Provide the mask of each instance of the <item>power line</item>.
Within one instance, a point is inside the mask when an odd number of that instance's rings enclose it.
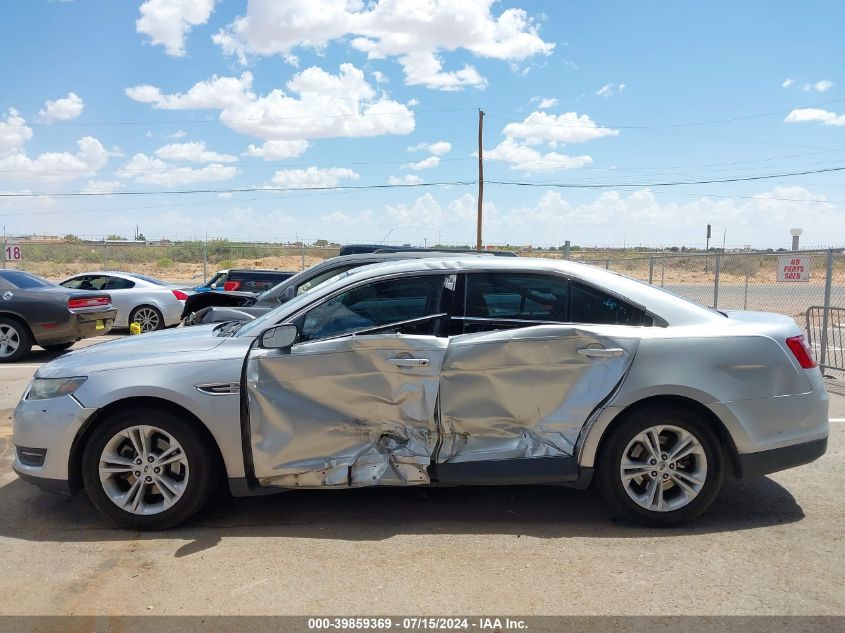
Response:
[[[289,191],[329,191],[407,188],[475,185],[477,181],[448,181],[446,182],[435,182],[361,185],[344,185],[282,188],[278,187],[256,187],[221,189],[200,189],[178,190],[94,192],[0,192],[0,198],[22,198],[47,197],[67,198],[80,197],[174,195],[238,193],[265,191],[269,193],[283,193]]]

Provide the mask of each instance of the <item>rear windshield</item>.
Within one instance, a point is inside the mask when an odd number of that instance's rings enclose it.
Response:
[[[133,276],[137,278],[156,285],[163,286],[168,286],[167,282],[158,279],[147,275],[141,274],[133,274]]]
[[[0,278],[8,282],[12,285],[20,289],[29,289],[51,287],[55,285],[43,278],[21,271],[4,270],[6,271],[0,271]]]

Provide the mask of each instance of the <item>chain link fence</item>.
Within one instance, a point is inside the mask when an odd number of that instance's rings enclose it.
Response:
[[[841,341],[841,319],[830,319],[830,308],[845,308],[845,253],[838,251],[679,253],[622,254],[617,252],[573,251],[571,259],[598,266],[663,288],[701,304],[723,309],[770,311],[789,315],[802,325],[807,324],[808,334],[819,358],[842,359],[843,355],[834,342]],[[338,254],[339,245],[292,243],[244,243],[221,240],[169,242],[7,239],[3,244],[2,266],[22,269],[56,281],[78,273],[94,270],[118,270],[152,275],[167,281],[190,284],[210,278],[217,270],[229,268],[257,268],[299,271]],[[546,251],[520,253],[524,255],[564,258],[568,253]],[[812,315],[818,325],[815,332],[808,326]],[[808,311],[814,305],[823,312],[811,315]],[[845,369],[831,364],[830,369]]]
[[[148,274],[169,282],[192,283],[209,279],[217,270],[232,268],[257,268],[279,270],[299,271],[338,254],[339,246],[318,246],[301,243],[282,244],[260,243],[231,243],[224,240],[194,241],[176,243],[115,241],[29,241],[8,239],[4,245],[3,266],[17,268],[57,281],[79,273],[97,270],[110,270]]]

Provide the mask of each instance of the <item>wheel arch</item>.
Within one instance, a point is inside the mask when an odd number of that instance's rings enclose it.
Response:
[[[162,409],[185,418],[194,423],[203,440],[212,451],[218,466],[221,470],[221,479],[226,477],[226,466],[219,446],[210,430],[204,422],[191,411],[177,403],[162,398],[151,396],[134,396],[116,400],[96,411],[82,426],[74,438],[69,454],[68,469],[68,481],[71,492],[75,493],[83,489],[82,474],[82,461],[85,447],[93,431],[113,412],[130,408],[136,408],[145,407]]]
[[[725,453],[731,473],[736,477],[740,477],[741,469],[739,455],[736,445],[725,423],[709,408],[701,402],[688,396],[668,395],[653,395],[639,399],[616,411],[612,411],[609,416],[600,414],[587,430],[584,439],[580,442],[579,463],[594,467],[600,452],[611,430],[635,412],[654,405],[673,406],[681,408],[696,414],[709,423]]]
[[[27,330],[31,337],[35,340],[33,331],[27,319],[18,313],[7,310],[3,309],[5,310],[0,310],[0,318],[6,318],[14,320],[22,324]]]

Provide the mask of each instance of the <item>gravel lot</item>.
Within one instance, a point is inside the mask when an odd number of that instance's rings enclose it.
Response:
[[[53,356],[41,351],[20,364],[0,366],[0,552],[0,614],[414,614],[445,615],[456,614],[834,614],[845,615],[843,526],[845,522],[845,421],[833,422],[830,449],[822,460],[801,468],[745,482],[729,481],[712,510],[689,529],[648,530],[615,523],[597,494],[550,487],[425,489],[298,492],[260,498],[232,500],[224,493],[185,527],[162,533],[137,533],[111,528],[82,496],[71,499],[42,493],[12,474],[11,410],[36,367]],[[845,419],[845,389],[832,387],[832,418]]]

